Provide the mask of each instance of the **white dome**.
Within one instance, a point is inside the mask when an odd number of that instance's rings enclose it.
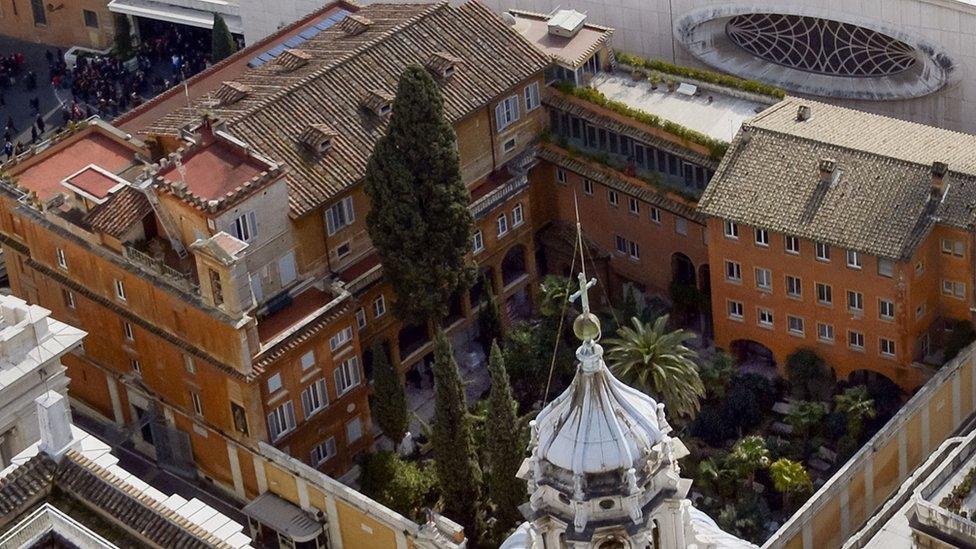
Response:
[[[642,468],[650,451],[670,429],[663,421],[663,413],[651,397],[622,383],[611,374],[602,357],[604,349],[598,344],[588,340],[576,353],[580,363],[576,376],[566,391],[541,411],[535,422],[538,438],[537,457],[559,468],[578,474],[598,474]]]

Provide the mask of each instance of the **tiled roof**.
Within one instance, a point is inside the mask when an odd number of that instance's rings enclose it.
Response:
[[[132,187],[125,187],[112,195],[107,201],[90,212],[85,220],[94,229],[108,234],[116,238],[120,238],[135,224],[140,222],[153,208],[144,193]]]
[[[16,467],[0,480],[0,517],[11,517],[11,513],[18,513],[35,503],[47,494],[55,476],[58,464],[46,454],[40,453],[21,465]]]
[[[367,113],[361,107],[362,98],[377,90],[394,93],[400,73],[410,64],[423,66],[434,53],[441,52],[464,60],[452,78],[440,80],[447,118],[456,122],[548,65],[549,59],[477,0],[459,6],[440,4],[370,4],[357,13],[371,22],[365,31],[351,36],[338,25],[301,44],[311,58],[306,65],[290,71],[274,63],[247,70],[236,78],[237,83],[247,87],[246,95],[230,105],[219,105],[211,96],[200,100],[190,109],[183,108],[160,119],[147,129],[148,134],[178,135],[179,129],[197,118],[200,108],[209,109],[227,124],[227,131],[286,166],[291,214],[296,217],[311,211],[361,179],[374,142],[383,134],[387,120]],[[310,124],[327,124],[340,135],[327,155],[315,156],[296,144]]]
[[[976,137],[968,135],[790,97],[759,115],[736,137],[698,205],[701,213],[892,259],[907,258],[936,222],[963,228],[973,222],[976,201]],[[947,162],[944,197],[932,199],[932,163]],[[838,175],[833,183],[823,180],[819,167],[822,159],[834,159]],[[799,105],[810,105],[812,117],[803,121],[796,120]]]

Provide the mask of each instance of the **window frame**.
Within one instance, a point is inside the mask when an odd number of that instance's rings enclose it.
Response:
[[[503,212],[496,218],[496,224],[497,236],[500,238],[507,234],[509,230],[507,213]]]
[[[862,263],[860,255],[858,251],[849,249],[846,252],[846,266],[851,269],[860,270],[862,269]]]
[[[800,255],[800,245],[799,238],[795,236],[789,235],[784,235],[784,249],[786,253],[793,255]],[[791,247],[791,243],[795,245],[795,248]]]
[[[815,242],[815,257],[817,261],[826,262],[831,262],[831,248],[829,244],[821,242]]]
[[[741,264],[737,262],[729,260],[725,260],[725,277],[726,281],[740,284],[742,283]],[[730,274],[730,267],[732,271]]]
[[[754,231],[754,241],[757,246],[765,248],[769,248],[769,235],[767,230],[765,229],[756,228]]]
[[[354,355],[339,363],[333,373],[336,389],[337,398],[340,398],[362,383],[362,375],[360,371],[359,357]]]
[[[319,378],[305,387],[302,391],[300,396],[304,418],[307,420],[328,407],[329,403],[327,384],[325,378]]]
[[[731,220],[725,220],[724,225],[724,234],[726,238],[738,240],[739,238],[739,229],[737,223]]]
[[[786,293],[788,297],[796,299],[802,299],[802,279],[799,277],[791,275],[785,275],[785,283]]]

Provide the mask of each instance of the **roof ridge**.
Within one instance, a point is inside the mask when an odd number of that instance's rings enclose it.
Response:
[[[432,14],[450,6],[448,2],[434,2],[426,5],[425,9],[378,34],[372,39],[349,51],[330,63],[325,64],[316,69],[293,84],[263,98],[240,113],[228,124],[235,126],[243,120],[264,109],[270,104],[297,91],[304,89],[309,83],[338,68],[362,53],[379,45],[403,29],[413,25]],[[403,6],[403,4],[387,3],[376,3],[363,10],[378,6]]]

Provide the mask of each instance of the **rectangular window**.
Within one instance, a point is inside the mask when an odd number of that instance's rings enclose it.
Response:
[[[636,242],[630,241],[629,244],[629,255],[632,260],[640,260],[639,246]]]
[[[504,141],[502,148],[504,153],[509,153],[516,149],[517,144],[517,140],[514,136]]]
[[[280,373],[276,373],[268,378],[267,383],[268,393],[273,394],[282,388],[282,381]]]
[[[921,318],[924,316],[926,308],[925,304],[924,303],[916,307],[916,309],[915,316],[916,320]]]
[[[727,238],[738,239],[739,235],[738,225],[733,221],[727,220],[725,222],[725,229],[724,233]]]
[[[885,299],[879,299],[879,318],[883,320],[893,320],[895,316],[895,306],[893,301]]]
[[[374,318],[378,318],[384,315],[386,311],[385,300],[385,295],[380,295],[375,299],[373,303],[374,313]]]
[[[816,245],[816,258],[821,261],[830,261],[830,247],[828,244],[817,242]]]
[[[301,369],[305,371],[313,367],[316,363],[314,350],[310,350],[302,355],[300,359]]]
[[[87,27],[96,29],[99,28],[98,17],[96,13],[90,10],[83,10],[84,20]]]
[[[736,320],[743,320],[743,304],[738,301],[734,301],[730,300],[728,303],[728,313],[730,318]]]
[[[70,309],[76,309],[76,303],[74,295],[71,291],[66,289],[62,289],[62,293],[63,301],[66,307]]]
[[[741,266],[739,263],[731,261],[725,261],[726,270],[726,279],[733,282],[741,282]]]
[[[765,327],[772,328],[774,323],[773,313],[770,309],[760,308],[758,311],[758,324]]]
[[[787,294],[791,297],[798,298],[802,296],[802,286],[801,279],[797,277],[788,275],[786,277],[786,282]]]
[[[346,424],[346,428],[347,444],[351,444],[359,440],[362,436],[362,423],[361,418],[357,417]]]
[[[817,323],[818,333],[818,339],[823,342],[834,343],[834,329],[832,325],[823,323]]]
[[[633,197],[629,197],[628,202],[629,212],[635,215],[640,213],[640,208],[639,201]]]
[[[365,311],[363,308],[358,308],[355,314],[357,323],[357,327],[361,330],[365,328],[367,324],[367,319]]]
[[[556,181],[561,184],[566,184],[567,180],[566,173],[563,169],[557,168],[555,173],[556,177]]]
[[[42,26],[47,25],[47,21],[45,7],[43,0],[31,0],[31,5],[35,26]]]
[[[954,255],[960,257],[964,256],[964,249],[965,247],[964,242],[947,239],[941,239],[941,250],[943,254]]]
[[[359,358],[354,356],[342,362],[335,371],[334,375],[335,377],[336,389],[338,396],[342,396],[360,383]]]
[[[68,267],[65,253],[62,248],[57,248],[56,251],[57,263],[60,268],[66,270]]]
[[[894,264],[890,259],[882,258],[878,258],[878,275],[884,277],[889,278],[893,277]]]
[[[858,252],[853,250],[846,250],[847,267],[854,269],[861,269],[861,260],[860,256]]]
[[[951,240],[942,238],[941,241],[941,249],[942,253],[947,254],[951,254],[953,250],[953,244]]]
[[[335,334],[330,338],[330,348],[333,352],[345,345],[351,342],[353,333],[352,328],[347,326]]]
[[[476,230],[473,235],[472,250],[474,255],[481,252],[484,248],[483,234],[481,230]]]
[[[196,374],[196,369],[193,357],[184,354],[183,357],[184,364],[184,368],[188,373],[192,374]]]
[[[785,238],[785,252],[792,254],[799,254],[800,250],[799,243],[799,239],[795,236],[791,236],[787,235]]]
[[[519,119],[519,101],[517,95],[513,95],[501,101],[495,108],[497,132],[500,132]]]
[[[618,194],[616,191],[608,189],[608,201],[611,206],[617,207],[619,203],[619,199]]]
[[[506,214],[503,213],[499,215],[496,221],[497,227],[497,235],[500,237],[504,235],[508,232],[508,220]]]
[[[768,247],[769,243],[768,233],[766,229],[755,229],[755,241],[756,245],[764,247]]]
[[[525,87],[524,91],[525,107],[527,112],[536,109],[540,104],[540,94],[538,82],[534,82]]]
[[[274,441],[279,439],[285,434],[293,430],[296,426],[293,403],[290,399],[267,415],[270,438]]]
[[[661,213],[659,208],[652,206],[650,209],[650,218],[652,222],[657,223],[661,223]]]
[[[864,351],[864,337],[863,333],[858,332],[854,331],[848,331],[848,345],[851,349]]]
[[[130,359],[130,366],[135,373],[141,375],[142,373],[141,363],[140,361],[136,359],[132,359],[131,361]]]
[[[329,236],[334,234],[341,229],[353,223],[355,220],[353,201],[352,197],[346,197],[326,210],[327,232]]]
[[[821,283],[816,283],[817,302],[823,305],[832,305],[832,287],[829,285]]]
[[[847,303],[849,311],[853,313],[863,313],[863,294],[859,292],[848,290],[847,293]]]
[[[920,261],[916,263],[915,268],[915,276],[918,277],[924,274],[925,266],[924,261]]]
[[[895,352],[895,341],[885,338],[879,338],[879,348],[881,356],[890,357],[894,357],[896,353]]]
[[[319,379],[304,389],[301,394],[301,398],[304,415],[306,419],[323,409],[328,405],[328,399],[325,379]]]
[[[788,316],[788,330],[791,334],[796,335],[804,335],[805,328],[804,327],[804,322],[803,318],[799,317],[792,316]]]
[[[122,281],[118,279],[114,279],[114,284],[116,296],[120,301],[126,301],[126,295],[124,285]]]
[[[522,204],[518,204],[513,208],[512,215],[512,227],[518,227],[523,223],[524,219],[524,212]]]
[[[584,195],[591,196],[594,194],[594,184],[592,180],[588,179],[583,179],[583,191]]]
[[[622,254],[626,254],[628,250],[627,240],[621,236],[615,234],[615,247],[618,252]]]
[[[755,268],[756,287],[763,290],[771,291],[772,289],[771,271],[769,269],[761,268]]]
[[[942,293],[945,295],[962,299],[966,297],[966,286],[963,282],[948,280],[942,280]]]
[[[190,397],[193,409],[195,414],[199,416],[203,416],[202,401],[199,393],[190,390]]]
[[[124,338],[128,341],[134,341],[134,334],[132,326],[129,322],[125,321],[122,322]]]
[[[251,242],[257,235],[257,229],[256,216],[255,212],[249,211],[236,218],[233,222],[232,230],[232,234],[238,239],[245,242]]]
[[[680,235],[687,235],[688,233],[687,220],[681,217],[675,216],[675,232]]]
[[[334,437],[331,437],[323,442],[313,447],[310,454],[310,461],[313,466],[319,466],[336,455],[336,443]]]

